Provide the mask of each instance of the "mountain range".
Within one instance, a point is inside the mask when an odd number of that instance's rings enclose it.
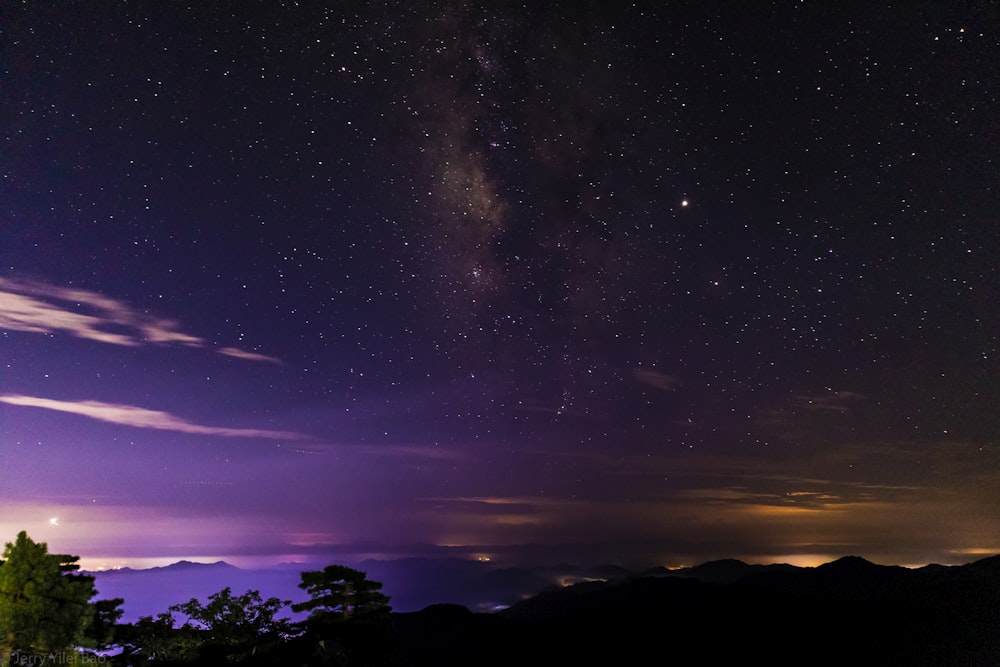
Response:
[[[433,604],[448,603],[464,606],[475,612],[497,611],[543,590],[589,580],[622,580],[636,575],[615,565],[588,568],[567,564],[536,568],[498,567],[489,562],[452,558],[404,558],[392,560],[366,560],[349,565],[366,573],[368,578],[383,583],[383,592],[390,596],[393,610],[399,612],[417,611]],[[301,571],[322,569],[326,564],[310,563],[287,563],[264,569],[242,569],[225,562],[203,563],[181,561],[167,566],[147,569],[120,568],[86,573],[94,576],[99,598],[123,598],[123,622],[133,622],[142,616],[155,616],[172,606],[196,598],[203,601],[211,594],[229,586],[235,594],[257,589],[264,598],[273,597],[294,602],[304,601],[308,597],[299,587]],[[284,613],[294,621],[298,616],[287,608]]]
[[[904,655],[910,664],[926,664],[931,658],[947,658],[950,665],[984,653],[1000,661],[1000,555],[957,567],[933,565],[913,569],[875,564],[853,555],[813,568],[781,564],[759,565],[722,559],[693,567],[671,570],[661,567],[635,572],[611,564],[587,568],[569,564],[528,568],[501,568],[487,562],[458,559],[409,558],[394,560],[367,560],[353,565],[384,585],[383,592],[390,596],[400,640],[419,644],[409,654],[421,655],[420,644],[448,630],[451,646],[461,647],[465,638],[492,638],[510,647],[542,630],[558,640],[545,645],[571,645],[582,631],[597,652],[606,651],[608,660],[618,661],[620,650],[605,646],[607,634],[628,639],[627,646],[645,646],[654,636],[683,642],[702,637],[704,655],[732,659],[743,649],[776,659],[799,657],[814,665],[828,657],[867,662],[849,652],[863,649],[875,659]],[[253,588],[265,596],[298,602],[307,597],[298,587],[301,570],[321,569],[322,565],[285,564],[266,569],[247,570],[222,562],[206,564],[182,561],[169,566],[142,570],[123,569],[93,572],[100,598],[123,597],[124,623],[167,611],[168,606],[207,596],[228,586],[238,595]],[[580,659],[593,657],[591,649],[581,649]],[[432,661],[448,664],[447,656],[437,655]],[[562,662],[564,654],[547,656]]]
[[[855,665],[1000,665],[1000,560],[999,556],[960,566],[929,566],[917,569],[878,565],[851,556],[814,568],[750,565],[736,561],[718,561],[679,571],[656,570],[615,582],[594,581],[542,592],[495,614],[474,614],[460,606],[436,605],[415,613],[394,615],[395,642],[407,665],[458,665],[645,664],[665,662],[688,664]]]

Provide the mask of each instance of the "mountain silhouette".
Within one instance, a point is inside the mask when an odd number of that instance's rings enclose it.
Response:
[[[748,564],[742,561],[734,559],[721,559],[707,562],[701,565],[673,570],[666,570],[662,576],[671,576],[693,578],[703,582],[725,584],[732,583],[748,577],[767,572],[795,570],[794,566],[783,564],[762,565],[758,564]]]
[[[523,629],[524,637],[539,632],[548,637],[547,644],[563,646],[560,652],[550,651],[537,665],[546,661],[626,664],[643,661],[651,653],[661,654],[667,646],[708,663],[762,661],[770,664],[853,665],[905,664],[909,665],[1000,664],[1000,558],[990,558],[969,565],[912,569],[874,564],[862,558],[849,556],[813,569],[790,566],[753,566],[730,559],[620,583],[592,583],[544,592],[498,614]],[[585,648],[574,643],[574,637],[588,637]]]
[[[474,561],[419,559],[364,562],[371,579],[385,582],[384,592],[393,597],[392,631],[400,666],[458,665],[645,664],[651,659],[714,664],[759,662],[778,665],[1000,665],[1000,556],[958,566],[933,565],[915,569],[876,564],[853,555],[819,566],[755,565],[728,558],[674,571],[658,567],[635,574],[616,566],[583,567],[567,564],[545,568],[500,568]],[[94,573],[100,597],[125,597],[126,621],[165,611],[169,605],[207,596],[228,585],[238,594],[251,588],[282,599],[302,600],[295,567],[245,571],[224,562],[206,564],[182,562],[159,568]],[[494,614],[482,612],[507,604],[511,606]],[[415,605],[433,599],[449,604]]]

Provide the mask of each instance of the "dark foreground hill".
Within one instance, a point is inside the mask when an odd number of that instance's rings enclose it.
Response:
[[[851,556],[816,568],[747,565],[730,560],[674,573],[662,572],[617,583],[590,582],[540,594],[497,614],[475,614],[462,607],[438,605],[419,612],[393,615],[396,650],[400,665],[460,665],[649,664],[664,662],[680,664],[762,663],[774,665],[1000,665],[1000,556],[955,567],[931,566],[914,570],[879,565]]]

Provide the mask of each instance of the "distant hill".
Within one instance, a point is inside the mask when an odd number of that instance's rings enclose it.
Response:
[[[133,569],[127,568],[87,573],[94,576],[99,599],[120,597],[124,599],[122,622],[133,622],[141,616],[153,616],[167,611],[171,605],[187,602],[193,597],[204,601],[210,595],[228,586],[238,595],[251,589],[260,591],[262,596],[297,601],[305,599],[305,594],[297,588],[300,578],[299,571],[279,568],[263,570],[243,570],[223,561],[207,564],[181,561],[170,565],[146,569]],[[294,616],[288,609],[287,616]]]
[[[417,611],[433,604],[452,604],[464,606],[474,611],[496,611],[544,590],[580,581],[635,576],[615,566],[586,568],[567,564],[544,568],[502,568],[488,562],[459,559],[406,558],[394,560],[367,560],[349,565],[367,573],[368,578],[383,583],[383,592],[390,596],[392,609],[399,612]],[[100,598],[123,597],[124,622],[132,622],[143,616],[153,616],[166,611],[172,605],[186,602],[193,597],[202,600],[228,586],[237,595],[251,589],[260,591],[262,596],[299,602],[308,598],[298,586],[302,570],[320,569],[325,565],[285,563],[264,569],[242,569],[222,561],[207,564],[181,561],[170,565],[146,569],[122,569],[92,572]],[[296,618],[300,617],[286,609],[281,615]]]
[[[796,570],[794,566],[783,564],[762,565],[756,564],[749,564],[733,559],[714,560],[694,567],[689,567],[672,570],[660,568],[646,572],[643,576],[669,576],[695,579],[707,583],[732,583],[750,576],[766,572]]]

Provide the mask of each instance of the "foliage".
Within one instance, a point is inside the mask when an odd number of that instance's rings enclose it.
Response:
[[[291,606],[296,612],[309,611],[307,622],[296,624],[276,615],[291,602],[273,598],[265,599],[254,589],[236,597],[228,587],[214,594],[203,603],[196,598],[170,607],[167,613],[143,617],[133,624],[120,625],[122,598],[90,602],[95,594],[93,577],[76,574],[78,557],[48,553],[47,545],[34,543],[21,531],[15,543],[7,544],[0,565],[0,666],[25,658],[41,664],[56,657],[60,664],[73,665],[95,660],[97,656],[80,653],[76,646],[98,651],[120,646],[121,654],[101,660],[121,666],[253,664],[364,665],[371,667],[388,664],[392,661],[389,598],[381,592],[381,583],[368,580],[364,572],[337,565],[301,574],[300,587],[309,593],[310,600]],[[179,627],[176,614],[184,619]]]
[[[303,639],[314,647],[310,665],[363,665],[371,667],[390,663],[392,658],[389,615],[391,610],[388,597],[381,593],[382,583],[366,579],[365,572],[338,565],[331,565],[320,571],[302,572],[299,587],[309,592],[311,600],[292,605],[293,612],[310,611],[306,624],[307,636]]]
[[[391,609],[388,604],[389,598],[380,592],[383,585],[379,582],[368,580],[365,572],[338,565],[329,565],[324,570],[302,572],[299,586],[310,594],[312,600],[292,605],[293,612],[310,611],[310,618],[321,617],[338,620],[346,620],[352,618],[387,614]]]
[[[161,613],[154,618],[150,616],[142,617],[124,629],[121,643],[123,650],[120,663],[139,667],[149,664],[187,662],[198,657],[200,642],[189,629],[175,628],[175,619],[171,613]]]
[[[202,636],[203,642],[217,653],[221,649],[231,661],[254,654],[261,646],[287,638],[293,630],[288,618],[275,619],[276,612],[291,603],[274,597],[263,600],[258,590],[250,590],[241,596],[233,597],[230,587],[209,596],[206,606],[193,598],[187,602],[170,607],[171,611],[178,612],[188,617],[183,629],[195,630]]]
[[[96,600],[92,605],[93,613],[88,626],[84,632],[84,641],[80,644],[89,649],[101,651],[107,650],[120,643],[120,636],[123,626],[118,624],[124,612],[120,607],[125,601],[121,598]]]
[[[78,557],[58,554],[49,554],[46,543],[35,543],[22,530],[14,543],[7,543],[0,566],[0,661],[9,659],[12,654],[32,655],[61,652],[65,656],[75,646],[84,641],[84,634],[92,620],[93,608],[90,602],[95,593],[92,577],[75,574]]]
[[[261,657],[280,647],[295,632],[292,624],[286,618],[276,619],[276,613],[290,602],[274,598],[263,599],[258,591],[251,590],[240,596],[234,596],[228,587],[209,596],[206,605],[194,598],[185,603],[174,605],[156,617],[143,617],[127,629],[126,638],[123,644],[125,656],[122,663],[137,666],[152,664],[205,664],[240,663],[250,661],[260,663]],[[187,618],[179,628],[174,613],[181,614]]]

